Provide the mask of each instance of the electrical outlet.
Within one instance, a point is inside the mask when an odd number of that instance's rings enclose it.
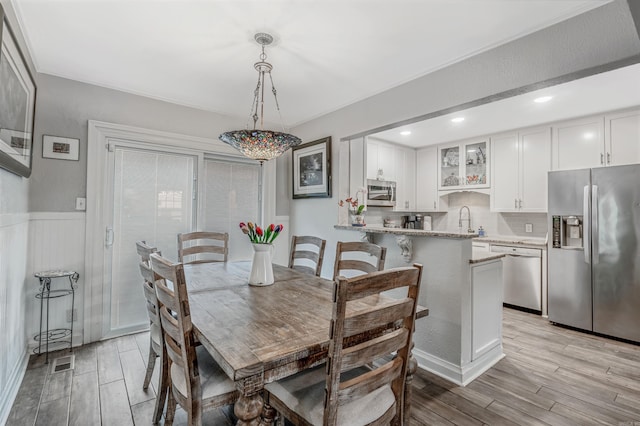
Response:
[[[73,318],[73,322],[76,322],[77,320],[77,308],[74,308],[73,311],[73,317],[72,314],[72,310],[70,309],[69,308],[66,312],[67,321],[68,323],[72,322],[72,318]]]
[[[86,209],[86,198],[81,197],[77,197],[79,198],[76,198],[76,205],[75,209],[81,211],[87,210]]]
[[[532,233],[533,231],[533,225],[529,223],[525,224],[525,232],[528,233]]]

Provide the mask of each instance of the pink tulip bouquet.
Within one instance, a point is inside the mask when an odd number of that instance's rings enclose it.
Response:
[[[242,222],[239,225],[243,233],[249,236],[250,241],[253,243],[264,244],[268,244],[272,243],[283,229],[284,228],[282,224],[277,225],[271,224],[263,230],[260,226],[255,225],[251,222],[246,223]]]

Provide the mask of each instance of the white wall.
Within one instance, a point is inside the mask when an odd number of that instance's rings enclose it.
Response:
[[[358,136],[370,130],[401,121],[427,117],[466,108],[478,100],[486,101],[516,94],[624,65],[616,61],[631,58],[632,63],[640,61],[640,42],[633,17],[625,0],[618,0],[592,11],[447,67],[299,126],[291,131],[306,141],[332,136],[333,198],[290,200],[291,234],[312,234],[328,239],[322,276],[331,278],[336,242],[342,238],[347,239],[345,232],[332,229],[338,218],[337,200],[347,197],[344,183],[339,180],[339,141],[350,136]],[[290,154],[278,160],[278,166],[290,169]]]
[[[29,180],[0,169],[0,424],[4,424],[22,380],[28,359],[27,346],[26,313],[28,287],[37,285],[27,274],[28,233],[29,225],[28,204]],[[18,27],[12,7],[7,0],[0,0],[8,21],[14,32],[18,43],[24,51],[24,41]],[[27,63],[31,65],[31,57],[25,51]]]

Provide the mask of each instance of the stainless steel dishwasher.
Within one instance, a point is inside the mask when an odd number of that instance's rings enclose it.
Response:
[[[541,312],[542,288],[542,250],[538,249],[492,244],[490,250],[494,254],[505,254],[503,261],[504,304],[517,307],[525,308],[532,311]]]

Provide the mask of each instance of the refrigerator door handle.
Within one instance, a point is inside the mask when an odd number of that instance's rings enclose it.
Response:
[[[583,243],[584,259],[585,263],[590,264],[590,254],[589,250],[590,244],[589,234],[590,232],[589,209],[590,194],[589,191],[589,185],[583,187]]]
[[[598,186],[593,184],[592,189],[591,199],[592,207],[592,212],[593,230],[591,238],[592,242],[593,258],[593,264],[599,264],[599,247],[598,240],[599,234],[598,201]]]

